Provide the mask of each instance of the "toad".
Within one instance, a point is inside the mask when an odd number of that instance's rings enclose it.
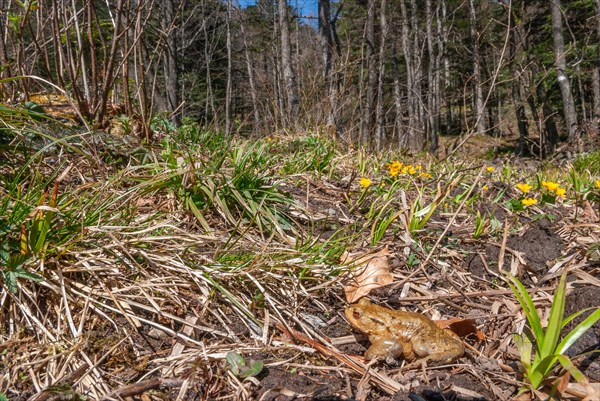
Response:
[[[345,309],[345,314],[351,325],[368,335],[371,345],[364,356],[367,361],[375,358],[388,360],[402,357],[409,362],[419,359],[424,362],[429,361],[448,363],[462,356],[464,352],[464,346],[460,338],[452,331],[440,328],[432,320],[421,314],[413,312],[393,310],[373,304],[368,300],[364,298],[357,303],[349,306]]]

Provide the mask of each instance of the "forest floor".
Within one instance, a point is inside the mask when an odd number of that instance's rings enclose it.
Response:
[[[9,400],[397,400],[513,400],[523,385],[522,353],[515,343],[514,333],[523,333],[527,320],[506,278],[515,274],[529,292],[545,326],[560,276],[567,273],[565,316],[600,305],[600,152],[586,152],[557,160],[518,159],[508,155],[482,159],[491,149],[475,156],[459,152],[442,162],[426,156],[386,152],[375,154],[344,148],[322,134],[276,135],[258,140],[231,139],[190,126],[161,135],[153,146],[139,144],[130,138],[88,133],[53,138],[56,128],[34,125],[15,132],[0,132],[0,229],[2,276],[0,350],[0,391]],[[454,319],[466,347],[465,355],[449,363],[406,367],[406,361],[364,361],[369,340],[347,322],[343,310],[360,296],[393,309],[419,312],[437,321]],[[593,400],[600,392],[600,350],[600,327],[597,322],[566,353],[588,381],[576,381],[556,366],[545,383],[558,383],[554,399]],[[563,327],[566,334],[592,312],[588,310]],[[525,395],[543,400],[552,390],[542,387]],[[363,268],[376,278],[364,281],[355,274]]]

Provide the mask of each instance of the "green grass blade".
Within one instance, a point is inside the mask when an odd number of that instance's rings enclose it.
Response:
[[[579,383],[583,383],[587,382],[587,380],[583,373],[573,365],[572,361],[567,357],[563,355],[557,355],[556,357],[565,370],[567,370],[575,380]]]
[[[529,371],[531,368],[531,357],[532,353],[533,345],[529,336],[528,337],[525,333],[521,335],[517,334],[512,335],[520,355],[520,359],[526,371]]]
[[[589,310],[593,309],[595,308],[587,308],[582,310],[581,310],[570,315],[563,319],[562,325],[563,329],[568,323],[582,314]]]
[[[540,354],[543,358],[547,355],[554,354],[558,343],[559,342],[563,318],[566,293],[566,274],[563,274],[560,279],[559,284],[554,294],[549,320],[543,340],[538,346],[540,347]]]
[[[193,200],[192,197],[187,197],[185,201],[186,204],[189,209],[199,222],[206,232],[212,232],[212,230],[210,226],[196,205]]]
[[[593,313],[589,315],[586,319],[576,326],[558,345],[556,349],[556,354],[564,354],[573,343],[578,339],[597,322],[600,320],[600,308],[597,308]]]
[[[531,297],[523,285],[516,277],[508,276],[508,278],[512,283],[507,283],[515,295],[521,306],[531,327],[532,331],[537,342],[540,343],[544,336],[538,313]]]
[[[547,376],[550,371],[557,360],[557,355],[553,354],[543,357],[538,363],[533,365],[533,369],[528,377],[529,377],[531,383],[534,388],[539,388],[543,381]]]

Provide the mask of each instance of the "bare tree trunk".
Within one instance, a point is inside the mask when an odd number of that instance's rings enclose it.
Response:
[[[387,0],[381,0],[380,9],[380,25],[381,33],[380,37],[379,62],[379,68],[377,88],[376,120],[375,145],[376,150],[381,150],[381,143],[385,136],[385,125],[384,102],[384,88],[385,70],[386,58],[385,53],[387,41],[387,38],[389,30],[386,17]]]
[[[575,141],[579,136],[579,130],[576,111],[572,93],[570,81],[567,76],[564,40],[562,28],[562,12],[560,6],[560,0],[551,0],[550,3],[552,14],[552,24],[556,71],[557,69],[557,77],[561,91],[566,127],[569,137],[569,141]]]
[[[252,66],[252,62],[248,48],[245,28],[240,13],[238,13],[240,27],[243,43],[245,60],[248,77],[248,81],[250,88],[250,92],[252,101],[252,105],[254,122],[254,130],[259,129],[260,123],[260,116],[259,112],[258,99],[256,87],[254,76],[254,71]]]
[[[232,36],[230,19],[231,21],[231,0],[227,0],[226,7],[226,37],[227,59],[226,85],[225,102],[225,134],[231,134],[232,130],[231,118],[232,86]]]
[[[417,32],[413,29],[417,25],[416,16],[416,5],[414,1],[411,1],[411,15],[410,20],[407,14],[406,5],[406,0],[400,1],[400,7],[402,19],[401,39],[405,63],[406,75],[408,122],[407,132],[408,132],[407,144],[410,149],[415,150],[421,149],[422,144],[422,140],[421,136],[422,130],[420,111],[421,92],[419,80],[420,76],[416,53],[418,44]],[[414,39],[411,43],[409,27],[412,26]]]
[[[414,109],[416,112],[414,116],[415,124],[412,129],[413,130],[416,140],[413,150],[422,150],[427,138],[425,130],[425,106],[422,99],[424,99],[422,85],[422,54],[421,49],[425,43],[421,43],[420,27],[418,19],[419,9],[416,0],[411,0],[411,24],[413,36],[413,87],[408,89],[413,92]]]
[[[171,119],[176,126],[180,121],[180,114],[177,110],[179,106],[179,78],[177,62],[177,58],[178,48],[177,43],[176,14],[173,0],[164,0],[160,3],[162,8],[162,13],[161,24],[164,35],[166,35],[165,42],[165,49],[163,63],[163,67],[165,79],[165,87],[168,109],[171,114]]]
[[[597,134],[599,132],[600,112],[600,59],[597,59],[592,70],[592,83],[593,105],[591,123],[590,127],[593,132]]]
[[[515,112],[519,134],[519,145],[517,150],[517,154],[522,156],[525,155],[527,147],[528,129],[528,123],[526,118],[524,105],[521,96],[520,85],[519,80],[515,78],[512,84],[512,102],[515,108]]]
[[[403,134],[402,123],[403,118],[402,107],[402,101],[399,66],[397,51],[395,43],[393,46],[392,63],[393,72],[394,80],[394,97],[395,119],[394,125],[395,133],[398,138],[398,146],[401,148],[405,148],[407,146],[406,139],[406,135]]]
[[[366,49],[367,82],[366,91],[366,95],[364,111],[362,118],[362,143],[368,142],[373,125],[373,112],[375,100],[375,93],[377,82],[377,72],[375,64],[375,51],[374,47],[375,35],[375,22],[376,0],[368,0],[367,5],[367,13],[364,40]]]
[[[279,0],[279,25],[281,41],[281,62],[285,86],[286,104],[287,108],[288,124],[296,128],[297,121],[299,110],[299,100],[297,92],[297,81],[292,64],[290,32],[289,27],[289,17],[288,8],[286,0]]]
[[[544,129],[545,133],[544,138],[544,145],[541,151],[543,157],[553,153],[558,143],[559,137],[558,130],[554,118],[554,112],[547,99],[546,90],[543,85],[537,85],[537,94],[542,106],[542,113],[541,118],[544,123]]]
[[[214,97],[211,71],[213,54],[212,53],[209,44],[211,40],[208,30],[207,24],[203,22],[202,26],[204,41],[204,60],[206,72],[205,78],[206,82],[206,96],[204,110],[204,122],[206,127],[209,123],[209,122],[216,114],[215,101]],[[202,15],[206,15],[205,2],[201,2],[201,11]]]
[[[7,16],[7,13],[3,12],[0,15],[0,65],[3,68],[0,68],[0,79],[12,76],[12,70],[8,60],[6,42],[6,31],[8,28],[6,16]],[[8,98],[12,96],[9,89],[9,83],[7,82],[0,85],[0,100],[4,101]],[[6,6],[5,1],[0,0],[0,9],[4,10]]]
[[[515,113],[519,135],[519,144],[516,153],[521,156],[525,155],[527,148],[527,140],[529,135],[527,118],[525,113],[524,102],[521,93],[521,89],[522,79],[515,69],[517,65],[517,59],[518,53],[521,48],[520,44],[526,41],[521,40],[522,34],[522,23],[516,25],[514,14],[510,14],[512,29],[509,45],[510,59],[508,64],[510,77],[513,77],[511,91],[512,103],[515,109]]]
[[[475,7],[474,0],[469,0],[470,21],[471,31],[471,38],[473,46],[472,50],[473,52],[473,81],[475,92],[475,127],[476,133],[480,134],[484,133],[486,129],[484,113],[484,106],[483,91],[481,77],[480,41],[479,38],[479,34],[477,30],[477,17]]]
[[[428,66],[428,94],[427,98],[428,118],[427,130],[429,135],[430,143],[429,153],[435,153],[438,146],[439,119],[438,94],[439,94],[436,82],[436,73],[439,80],[439,71],[436,71],[436,63],[439,59],[436,57],[434,49],[433,27],[432,8],[431,0],[426,0],[426,29],[428,53],[428,57],[429,61]]]
[[[591,127],[594,133],[598,133],[600,122],[600,47],[597,51],[597,54],[594,66],[592,69],[592,83],[593,99],[592,122]],[[596,40],[600,41],[600,0],[596,0]]]
[[[323,63],[323,79],[326,83],[326,87],[329,103],[329,108],[327,116],[327,125],[333,128],[337,134],[339,130],[338,123],[337,79],[334,76],[333,66],[334,38],[333,28],[331,23],[330,4],[330,0],[318,0],[318,32],[321,43],[321,47]]]

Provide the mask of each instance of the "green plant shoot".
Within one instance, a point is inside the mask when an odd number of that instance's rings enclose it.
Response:
[[[538,389],[548,377],[558,361],[579,383],[586,380],[583,374],[573,364],[565,354],[571,345],[597,322],[600,318],[600,307],[596,309],[561,340],[561,332],[566,324],[586,310],[582,310],[563,319],[566,294],[566,274],[562,274],[554,295],[547,327],[542,327],[540,315],[537,310],[530,295],[520,281],[512,276],[508,276],[508,284],[522,307],[529,326],[523,333],[515,335],[515,342],[520,353],[524,376],[533,390]],[[526,391],[528,387],[523,387],[520,392]],[[535,344],[535,353],[532,352]]]

